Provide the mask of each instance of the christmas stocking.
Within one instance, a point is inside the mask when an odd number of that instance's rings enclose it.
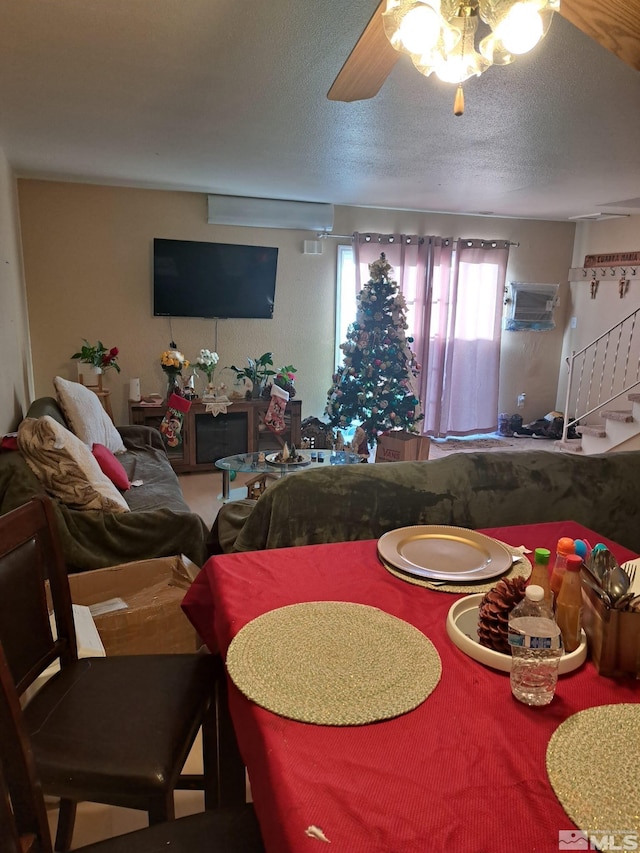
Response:
[[[167,410],[159,427],[159,431],[165,436],[168,447],[175,447],[182,443],[181,431],[185,412],[188,412],[192,403],[179,395],[174,393],[169,398],[167,402],[168,406]]]
[[[289,393],[278,386],[272,384],[271,389],[271,400],[264,421],[266,426],[275,433],[282,433],[285,429],[284,414],[289,397]]]

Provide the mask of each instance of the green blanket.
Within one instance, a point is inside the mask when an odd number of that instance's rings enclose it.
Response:
[[[216,521],[211,551],[243,551],[321,543],[377,538],[388,530],[412,524],[441,524],[480,528],[572,519],[640,553],[640,525],[637,518],[640,501],[640,451],[587,456],[543,451],[455,453],[432,461],[371,464],[311,470],[290,474],[270,487],[257,502],[240,501],[223,506]]]
[[[184,554],[199,566],[205,561],[207,529],[202,519],[190,511],[184,500],[178,480],[166,456],[160,434],[147,427],[120,427],[127,452],[118,456],[131,480],[142,480],[142,485],[125,492],[124,496],[132,511],[118,514],[95,511],[74,511],[56,501],[54,505],[67,566],[71,573],[139,560]],[[43,488],[18,451],[0,452],[0,513],[5,513],[26,502],[36,495],[44,494]]]

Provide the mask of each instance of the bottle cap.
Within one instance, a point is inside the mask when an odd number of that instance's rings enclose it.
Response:
[[[581,557],[577,555],[568,555],[566,562],[566,570],[568,571],[579,572],[583,564],[583,561]]]
[[[574,540],[568,537],[563,537],[559,539],[557,547],[557,553],[566,556],[575,553],[575,547]]]
[[[526,587],[525,595],[527,599],[536,602],[542,601],[544,597],[544,590],[541,586],[535,585],[531,585]]]
[[[548,564],[550,557],[550,550],[543,548],[536,548],[534,554],[534,558],[536,563],[544,565]]]
[[[576,539],[574,544],[575,552],[578,555],[583,559],[587,556],[589,550],[586,542],[580,539]]]

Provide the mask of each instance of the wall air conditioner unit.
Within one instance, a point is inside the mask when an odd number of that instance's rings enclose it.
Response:
[[[509,295],[506,300],[507,310],[505,317],[505,330],[514,331],[528,330],[539,331],[552,330],[555,326],[553,315],[553,310],[557,303],[559,284],[544,284],[520,282],[511,282]]]
[[[332,204],[271,199],[241,197],[224,195],[208,195],[208,224],[214,224],[319,231],[332,231],[334,210]]]

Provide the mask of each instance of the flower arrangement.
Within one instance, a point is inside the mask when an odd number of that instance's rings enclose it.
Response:
[[[72,359],[77,359],[84,363],[88,364],[104,372],[113,367],[119,373],[121,369],[117,362],[117,358],[119,351],[117,347],[107,349],[100,340],[96,345],[92,345],[85,339],[83,339],[84,343],[80,350],[71,356]]]
[[[272,382],[277,386],[288,392],[292,399],[295,395],[295,388],[294,383],[297,370],[293,365],[286,365],[279,368]]]
[[[196,362],[195,367],[206,375],[208,383],[211,383],[214,371],[219,359],[218,354],[207,349],[201,349]]]
[[[169,349],[164,351],[161,355],[160,359],[162,370],[170,376],[176,377],[181,375],[182,370],[188,368],[190,363],[181,352],[177,350],[175,342],[171,341],[169,345]]]
[[[295,381],[295,374],[298,370],[292,365],[287,365],[279,368],[276,373],[274,380],[274,383],[282,387]]]

